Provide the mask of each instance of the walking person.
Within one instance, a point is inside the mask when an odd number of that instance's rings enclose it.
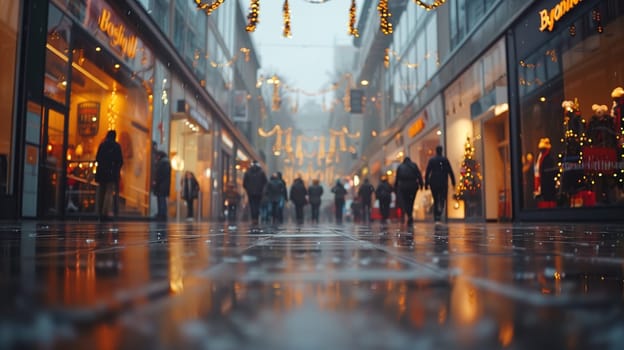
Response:
[[[449,177],[454,188],[455,185],[455,178],[448,159],[442,155],[443,150],[443,146],[436,146],[436,155],[431,158],[428,162],[425,175],[425,189],[431,188],[433,199],[434,221],[438,222],[441,220],[442,212],[444,211],[448,193],[448,181]]]
[[[385,225],[388,221],[390,214],[390,205],[392,198],[393,187],[389,184],[387,176],[383,175],[380,179],[380,183],[376,186],[375,195],[379,203],[379,208],[381,216],[381,223]]]
[[[339,179],[338,179],[333,187],[332,186],[331,192],[334,193],[335,215],[335,219],[337,224],[341,224],[342,220],[345,202],[345,198],[347,194],[347,192],[344,186]]]
[[[312,222],[317,223],[319,222],[319,218],[321,201],[322,196],[324,191],[322,185],[320,185],[319,179],[314,179],[311,186],[309,186],[308,191],[308,196],[311,207],[311,218]]]
[[[226,189],[224,194],[225,200],[225,205],[227,212],[228,227],[232,229],[236,228],[237,209],[241,199],[241,196],[236,187],[235,183],[230,182],[226,185]]]
[[[279,223],[283,223],[284,221],[284,208],[288,200],[287,187],[286,183],[283,178],[282,173],[278,171],[276,173],[278,177],[278,178],[282,183],[284,190],[283,198],[280,201],[279,205],[277,209],[277,215]]]
[[[361,200],[361,206],[362,220],[365,224],[370,222],[370,217],[372,201],[372,195],[375,191],[374,186],[370,183],[368,178],[365,178],[362,184],[358,190],[358,196]]]
[[[245,173],[243,179],[243,187],[247,194],[251,217],[252,225],[258,225],[260,205],[262,200],[263,191],[268,181],[265,173],[257,161],[253,161],[249,169]]]
[[[280,216],[278,211],[280,203],[283,199],[286,189],[284,185],[282,180],[279,179],[277,173],[273,173],[268,181],[265,186],[266,187],[264,193],[268,200],[269,201],[272,215],[272,224],[276,225],[280,223]]]
[[[157,196],[157,210],[156,219],[159,221],[167,221],[168,203],[168,198],[170,193],[171,181],[171,165],[166,153],[160,150],[157,154],[156,172],[153,179],[152,188],[153,193]]]
[[[297,225],[302,225],[304,222],[304,207],[308,202],[308,191],[305,186],[304,182],[301,177],[297,177],[291,186],[290,191],[290,201],[294,204],[295,208],[295,213],[296,221]]]
[[[194,174],[190,171],[186,171],[182,180],[181,179],[182,191],[182,197],[186,204],[187,210],[186,217],[187,221],[192,221],[194,217],[194,200],[198,198],[199,193],[200,189],[199,184]]]
[[[403,161],[396,170],[395,190],[397,194],[397,199],[401,206],[401,222],[403,222],[403,216],[407,216],[407,225],[413,225],[413,206],[417,191],[423,188],[423,179],[419,168],[409,157],[405,157]]]
[[[108,203],[112,202],[114,218],[118,216],[119,206],[119,190],[120,172],[123,165],[123,158],[120,144],[116,140],[116,130],[109,130],[105,138],[99,146],[96,155],[96,162],[97,166],[96,170],[95,179],[99,185],[97,191],[97,211],[99,220],[104,221],[112,219],[108,215],[109,208]]]

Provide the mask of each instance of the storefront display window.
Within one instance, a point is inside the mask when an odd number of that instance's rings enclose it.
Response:
[[[449,189],[449,197],[447,202],[457,206],[457,210],[449,210],[449,217],[473,220],[497,220],[510,218],[511,212],[511,168],[509,144],[509,110],[507,92],[507,73],[504,40],[501,39],[464,72],[444,93],[446,118],[447,144],[445,152],[455,173],[457,182],[463,181],[468,191],[461,188]],[[470,183],[479,178],[482,185],[474,186]],[[479,174],[472,173],[478,168]]]
[[[589,2],[571,9],[555,23],[541,32],[537,15],[528,18],[517,27],[516,34],[518,81],[521,132],[523,209],[549,210],[547,208],[583,208],[601,206],[624,206],[624,115],[622,105],[624,101],[624,63],[620,58],[624,55],[624,50],[619,39],[624,30],[624,7],[619,0]],[[525,39],[532,33],[534,40],[529,45]],[[548,9],[549,1],[540,6]]]
[[[141,41],[104,2],[95,1],[79,8],[68,6],[67,10],[77,18],[84,20],[80,23],[72,22],[52,5],[49,14],[50,21],[46,58],[45,96],[67,107],[67,129],[56,128],[66,134],[66,143],[60,142],[58,148],[64,150],[60,155],[66,159],[65,195],[61,197],[66,215],[89,215],[95,213],[95,193],[98,185],[94,180],[96,151],[108,130],[116,130],[124,161],[119,188],[120,203],[119,210],[120,215],[147,215],[149,208],[149,189],[151,148],[153,60],[151,54]]]
[[[0,131],[0,195],[7,194],[10,190],[9,181],[12,140],[13,140],[13,121],[12,117],[13,113],[14,82],[16,69],[16,59],[18,15],[21,4],[18,0],[13,2],[7,2],[2,12],[0,12],[0,25],[2,29],[0,32],[0,39],[2,43],[2,54],[0,57],[0,69],[2,70],[0,76],[0,118],[3,126]]]

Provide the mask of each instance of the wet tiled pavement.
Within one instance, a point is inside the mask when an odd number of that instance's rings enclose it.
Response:
[[[102,224],[70,222],[54,223],[28,222],[0,224],[0,301],[0,349],[348,349],[624,349],[624,224],[534,224],[417,223],[409,233],[400,225],[316,225],[268,227],[252,231],[246,224],[233,229],[218,223],[165,223],[127,222]]]

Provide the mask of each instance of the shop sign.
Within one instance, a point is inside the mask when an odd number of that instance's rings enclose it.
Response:
[[[544,9],[539,11],[540,21],[540,26],[539,30],[543,32],[547,30],[552,32],[556,23],[565,15],[574,9],[583,0],[562,0],[556,5],[550,9]]]
[[[411,124],[408,130],[408,135],[411,139],[417,135],[423,131],[426,126],[425,118],[424,117],[420,117],[415,121]]]
[[[120,23],[118,24],[111,20],[113,14],[107,9],[102,9],[99,17],[98,18],[98,24],[99,28],[110,40],[109,42],[112,47],[120,50],[123,56],[133,59],[136,55],[138,40],[136,35],[126,34],[126,27]]]
[[[97,135],[98,131],[99,122],[100,102],[84,102],[77,105],[78,126],[77,127],[79,135],[84,136],[91,137]]]

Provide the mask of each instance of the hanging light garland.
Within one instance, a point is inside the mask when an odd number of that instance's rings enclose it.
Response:
[[[415,3],[424,9],[428,11],[433,10],[440,6],[444,4],[446,0],[434,0],[432,4],[428,4],[423,1],[419,0],[414,0]]]
[[[285,0],[283,6],[283,19],[284,23],[283,32],[283,37],[288,38],[292,37],[290,22],[290,10],[288,0]]]
[[[349,12],[349,25],[348,34],[353,36],[355,37],[359,37],[359,32],[355,25],[356,23],[356,1],[352,0]]]
[[[390,22],[390,18],[392,15],[389,10],[388,0],[379,0],[377,8],[380,18],[380,29],[384,35],[388,35],[393,33],[392,23]]]
[[[250,11],[247,17],[248,21],[246,28],[247,33],[248,32],[253,32],[256,30],[257,24],[259,22],[260,0],[251,0],[250,7]]]
[[[197,8],[203,11],[208,15],[209,15],[221,5],[223,4],[224,0],[215,0],[211,3],[202,3],[202,0],[194,0],[197,6]]]

